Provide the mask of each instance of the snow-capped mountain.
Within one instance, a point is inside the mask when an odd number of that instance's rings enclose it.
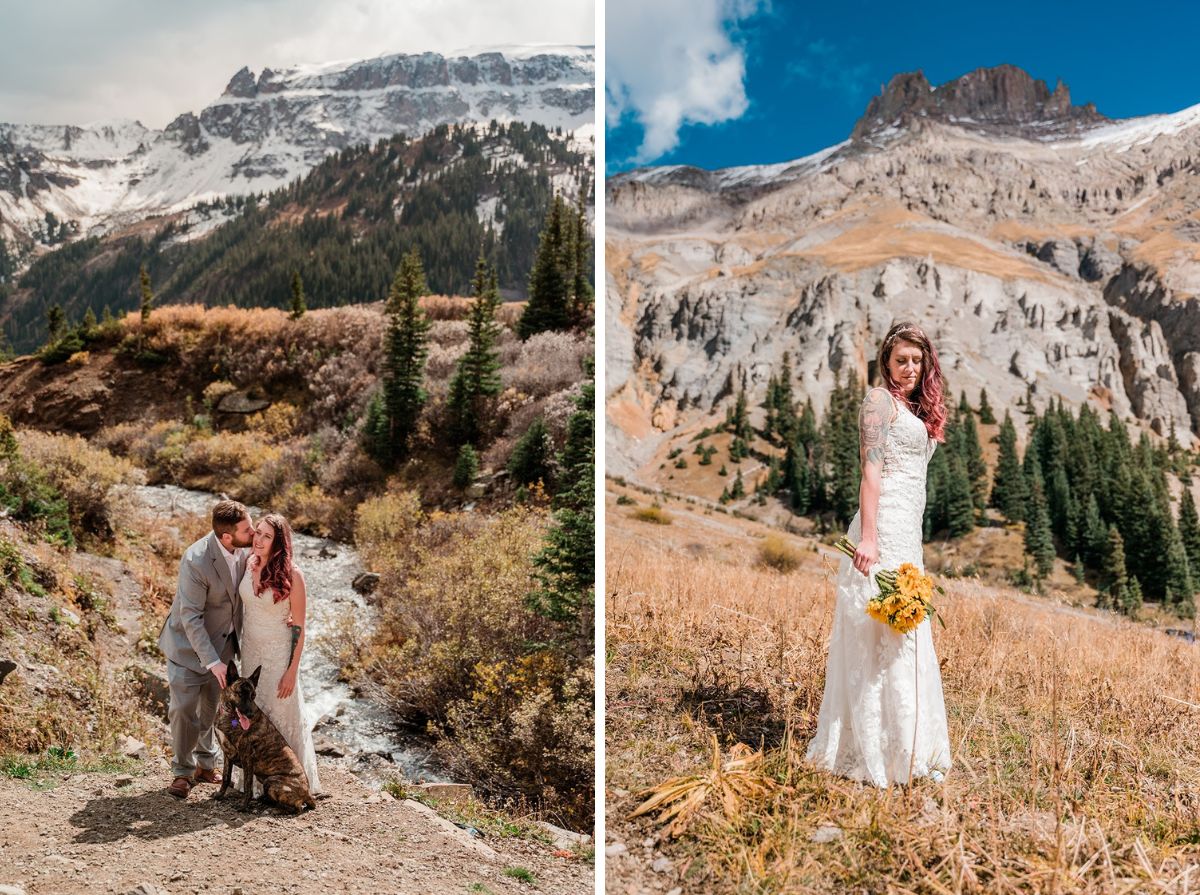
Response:
[[[932,88],[920,74],[899,75],[869,106],[847,141],[798,161],[714,171],[683,167],[643,169],[608,179],[606,191],[608,422],[614,469],[624,474],[654,476],[660,445],[719,416],[742,380],[757,399],[789,351],[798,389],[822,408],[836,376],[871,373],[874,351],[892,321],[908,317],[924,325],[937,342],[954,396],[962,389],[975,401],[982,386],[1002,413],[1032,388],[1039,408],[1052,396],[1133,417],[1164,437],[1174,425],[1182,442],[1193,443],[1200,428],[1200,174],[1200,106],[1172,114],[1113,122],[1089,106],[1074,106],[1065,85],[1052,90],[1018,69],[1003,65]]]
[[[530,46],[467,51],[462,54],[391,55],[363,61],[262,70],[256,77],[247,67],[234,74],[222,95],[198,113],[183,113],[160,132],[130,120],[81,127],[0,124],[0,236],[17,246],[109,231],[152,214],[170,212],[223,195],[269,191],[308,171],[331,151],[403,133],[415,137],[445,123],[526,121],[562,129],[586,144],[594,131],[594,47]]]

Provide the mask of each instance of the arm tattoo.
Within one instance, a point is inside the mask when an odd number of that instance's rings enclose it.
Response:
[[[290,653],[289,668],[295,660],[296,647],[302,631],[301,625],[290,625],[291,631],[291,651]]]
[[[871,389],[865,398],[861,407],[859,423],[860,431],[860,449],[863,465],[873,464],[882,469],[885,444],[889,428],[892,407],[888,393],[884,389]]]

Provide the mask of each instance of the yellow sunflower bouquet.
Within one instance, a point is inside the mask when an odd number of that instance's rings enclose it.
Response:
[[[943,588],[934,584],[933,579],[911,563],[905,562],[898,569],[877,571],[875,577],[880,593],[869,601],[866,608],[867,614],[902,634],[915,630],[927,617],[935,617],[945,627],[944,621],[931,602],[933,591],[944,594]],[[835,545],[836,549],[853,559],[858,547],[844,535]]]

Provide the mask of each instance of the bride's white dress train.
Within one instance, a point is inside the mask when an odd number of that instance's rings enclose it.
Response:
[[[289,611],[289,600],[275,602],[273,589],[267,588],[259,595],[254,595],[252,573],[248,568],[238,587],[243,609],[243,627],[239,671],[244,677],[252,674],[255,668],[261,665],[262,669],[257,687],[256,702],[281,732],[289,746],[300,759],[308,779],[310,793],[315,795],[321,792],[311,730],[306,722],[300,675],[292,693],[282,701],[277,695],[278,682],[290,663],[292,632],[286,621]],[[255,792],[260,791],[256,781]]]
[[[808,746],[807,757],[818,766],[839,775],[880,786],[908,782],[911,758],[913,778],[946,771],[952,764],[940,672],[928,618],[911,634],[901,635],[865,614],[866,603],[878,590],[873,574],[882,569],[894,569],[906,561],[924,570],[921,537],[926,491],[926,470],[937,444],[927,433],[924,423],[900,402],[895,402],[899,413],[890,426],[885,444],[877,518],[879,563],[867,578],[855,569],[849,557],[842,556],[837,578],[835,614],[830,643],[825,684],[816,734]],[[846,534],[855,544],[861,539],[861,517],[856,513]]]

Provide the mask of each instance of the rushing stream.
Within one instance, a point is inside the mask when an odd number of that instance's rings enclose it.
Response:
[[[337,664],[325,655],[320,643],[336,635],[338,616],[347,611],[368,616],[374,611],[350,585],[356,576],[364,570],[352,546],[294,531],[293,544],[296,564],[304,571],[307,587],[307,646],[303,653],[300,676],[309,724],[315,723],[314,736],[322,765],[333,761],[375,785],[398,771],[411,782],[444,781],[431,762],[428,746],[420,737],[397,725],[382,706],[353,692],[350,686],[338,680]],[[208,520],[217,495],[166,485],[134,487],[133,495],[144,509],[168,517],[191,514]],[[249,508],[255,520],[264,513],[257,508]]]

